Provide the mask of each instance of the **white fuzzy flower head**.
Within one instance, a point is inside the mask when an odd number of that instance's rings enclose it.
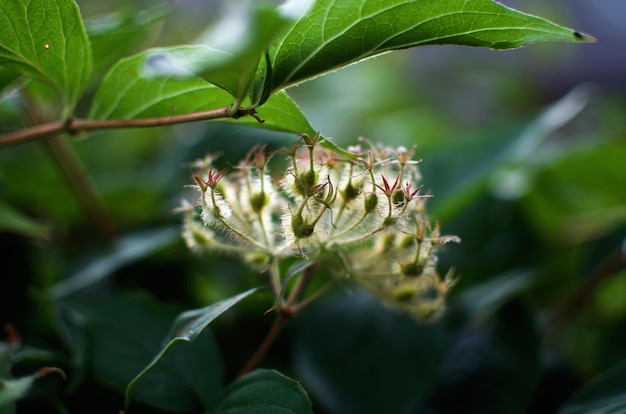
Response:
[[[325,148],[319,135],[313,138],[303,135],[301,140],[289,150],[267,152],[265,147],[254,147],[232,173],[215,168],[215,157],[209,156],[201,163],[196,163],[195,187],[199,192],[197,207],[187,214],[184,236],[190,246],[196,250],[203,245],[213,250],[236,254],[256,267],[275,262],[274,270],[280,268],[277,263],[297,255],[309,262],[321,262],[330,255],[339,258],[342,270],[333,269],[334,274],[358,283],[382,297],[384,301],[420,317],[436,314],[442,309],[445,294],[453,283],[451,272],[442,281],[436,270],[436,251],[439,246],[459,238],[439,235],[439,225],[432,226],[425,216],[425,202],[430,195],[421,194],[422,184],[416,161],[412,160],[415,149],[395,148],[369,144],[369,149],[363,152],[360,146],[350,147],[349,152],[339,154]],[[288,155],[287,166],[280,176],[270,175],[270,159],[280,153]],[[274,275],[275,292],[283,291],[279,284],[286,282]]]

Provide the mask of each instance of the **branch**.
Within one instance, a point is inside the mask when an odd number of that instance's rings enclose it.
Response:
[[[147,118],[102,120],[76,119],[71,119],[66,122],[57,121],[38,125],[18,131],[0,135],[0,147],[2,147],[25,142],[62,133],[77,134],[82,132],[107,129],[128,128],[139,128],[164,126],[190,122],[227,118],[232,118],[237,119],[247,115],[252,116],[260,122],[263,122],[256,114],[255,108],[241,108],[233,115],[229,114],[230,108],[228,107],[214,109],[186,114]]]
[[[267,353],[278,337],[285,323],[294,315],[304,307],[305,302],[300,303],[301,307],[296,303],[300,298],[306,289],[307,285],[314,273],[317,265],[304,269],[292,290],[286,302],[279,307],[277,316],[273,324],[265,338],[248,362],[240,372],[236,378],[239,379],[255,368],[261,361]],[[306,301],[306,305],[310,304],[312,301]],[[315,300],[320,296],[314,295]],[[283,283],[287,283],[285,280]]]

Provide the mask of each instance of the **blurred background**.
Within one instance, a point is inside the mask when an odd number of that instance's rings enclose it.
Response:
[[[434,194],[427,207],[432,220],[439,220],[444,233],[460,235],[463,242],[440,251],[441,272],[453,266],[461,280],[449,298],[448,313],[439,323],[417,327],[361,293],[349,305],[342,289],[296,320],[264,363],[302,380],[319,412],[367,412],[395,401],[389,412],[438,413],[553,413],[582,384],[626,360],[626,52],[626,3],[620,0],[593,2],[580,0],[509,0],[502,3],[592,35],[599,40],[592,44],[541,44],[506,52],[448,46],[426,47],[391,53],[347,68],[287,90],[314,126],[344,148],[362,137],[392,145],[416,146],[425,189]],[[92,345],[102,333],[87,327],[83,344],[49,295],[85,306],[92,301],[116,301],[119,296],[143,291],[168,310],[163,327],[176,311],[202,306],[261,283],[258,275],[230,258],[188,252],[179,236],[181,218],[171,212],[189,193],[182,187],[191,182],[188,163],[210,152],[222,152],[222,161],[236,163],[253,145],[288,146],[298,137],[216,122],[188,124],[169,128],[99,132],[71,141],[88,184],[101,198],[89,212],[70,184],[60,158],[44,141],[0,149],[0,256],[2,260],[0,322],[15,325],[32,351],[14,371],[28,373],[40,361],[59,365],[82,378],[65,384],[47,378],[20,408],[34,411],[54,394],[73,412],[114,412],[121,407],[122,380],[98,367],[112,355],[99,355]],[[77,1],[87,21],[115,11],[135,19],[119,48],[100,48],[92,85],[79,111],[85,115],[99,80],[114,61],[149,47],[191,43],[209,25],[217,21],[222,3],[185,0],[162,17],[139,12],[154,7],[153,1]],[[226,359],[225,377],[229,381],[262,338],[272,318],[262,316],[269,303],[257,300],[224,316],[213,329]],[[11,99],[0,101],[0,124],[9,129],[30,122]],[[413,349],[397,349],[376,335],[390,330]],[[334,342],[327,340],[355,330],[364,335]],[[377,376],[364,378],[358,367],[370,364]],[[87,402],[95,396],[103,405],[96,410]],[[405,373],[406,360],[415,368]],[[46,118],[45,111],[29,116]]]

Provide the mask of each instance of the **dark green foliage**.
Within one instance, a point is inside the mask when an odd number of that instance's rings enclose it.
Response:
[[[593,37],[487,0],[317,0],[306,10],[279,10],[267,2],[248,2],[250,7],[229,9],[223,27],[206,8],[198,14],[203,27],[185,27],[195,14],[163,3],[142,12],[135,3],[116,10],[116,3],[70,0],[0,0],[0,134],[57,124],[57,141],[40,130],[11,142],[0,135],[0,326],[10,322],[0,340],[0,413],[26,412],[153,413],[173,412],[250,413],[569,413],[624,412],[626,396],[623,340],[626,336],[624,249],[626,226],[624,98],[579,87],[557,99],[540,95],[551,81],[534,79],[529,68],[493,68],[478,54],[455,60],[426,79],[406,54],[387,56],[286,92],[285,88],[389,51],[439,43],[506,50],[544,41],[577,43],[593,41]],[[237,373],[258,347],[274,316],[287,308],[255,288],[267,284],[268,257],[246,258],[258,267],[252,272],[228,257],[190,252],[181,240],[181,215],[171,214],[183,197],[191,202],[199,195],[182,187],[191,182],[188,164],[210,152],[224,152],[220,168],[231,166],[256,144],[289,148],[301,133],[314,137],[319,127],[322,136],[335,135],[336,141],[320,139],[320,145],[335,157],[356,158],[340,146],[353,144],[358,134],[389,145],[417,146],[426,192],[434,193],[425,210],[441,222],[442,234],[459,234],[464,243],[441,251],[441,268],[455,267],[460,278],[442,316],[426,324],[389,308],[343,279],[323,298],[291,318],[261,367],[237,378]],[[310,299],[347,266],[340,253],[330,252],[319,266],[301,258],[284,265],[285,291],[302,282],[302,300]],[[223,123],[188,123],[174,128],[105,130],[108,121],[127,120],[136,128],[143,120],[173,118],[218,110]],[[303,170],[295,179],[297,190],[311,198],[334,195],[314,170]],[[316,227],[295,209],[288,212],[296,238],[314,237]],[[222,31],[175,46],[177,29],[204,31],[208,20]],[[497,101],[497,113],[472,119],[484,93]],[[548,45],[538,54],[515,55],[551,70]],[[261,213],[272,203],[265,193],[249,194],[253,211]],[[377,214],[379,194],[364,193],[365,212]],[[480,94],[468,95],[461,79],[480,78]],[[411,276],[423,273],[423,264],[406,262],[402,271]],[[358,200],[360,192],[350,184],[340,189],[348,200]],[[390,200],[399,208],[408,202],[404,191],[395,191]],[[463,74],[468,60],[479,62],[475,74]],[[467,109],[471,123],[454,113]]]

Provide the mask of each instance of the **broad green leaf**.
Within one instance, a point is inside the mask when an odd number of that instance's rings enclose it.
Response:
[[[184,79],[159,77],[146,77],[143,68],[146,58],[157,53],[174,52],[191,47],[185,46],[162,49],[152,49],[121,60],[108,72],[98,90],[90,114],[91,119],[125,119],[169,116],[219,108],[224,107],[232,103],[232,97],[226,92],[199,78]]]
[[[92,65],[92,55],[90,46],[77,5],[73,0],[0,0],[0,63],[53,86],[62,97],[65,110],[64,116],[70,116],[74,106],[80,97],[91,73]]]
[[[125,403],[127,411],[134,391],[138,383],[142,383],[144,378],[151,375],[151,371],[166,358],[166,356],[178,342],[194,342],[212,321],[238,303],[258,290],[254,288],[235,296],[203,308],[184,312],[177,316],[165,340],[162,348],[147,366],[135,377],[130,382],[126,388]],[[193,372],[197,370],[191,365],[183,368],[187,368]],[[207,408],[211,401],[205,401],[205,408]],[[193,360],[189,362],[193,365]]]
[[[29,218],[13,208],[13,207],[0,200],[0,231],[10,231],[30,237],[41,239],[49,237],[49,229],[48,227]]]
[[[235,109],[238,109],[247,95],[261,57],[272,41],[288,21],[272,8],[256,6],[246,12],[235,9],[226,19],[216,26],[206,40],[206,45],[199,45],[182,48],[156,51],[146,59],[144,70],[148,76],[200,77],[228,91],[235,100]]]
[[[319,402],[327,413],[392,413],[415,412],[434,388],[447,346],[445,339],[446,333],[442,325],[420,325],[413,318],[387,308],[372,296],[356,289],[351,289],[349,294],[338,294],[327,301],[318,303],[303,311],[296,320],[293,358],[296,369],[306,388]]]
[[[283,132],[292,132],[298,134],[306,133],[311,136],[315,135],[315,131],[305,116],[295,102],[283,91],[271,95],[262,107],[257,108],[258,116],[265,122],[259,125],[258,121],[251,117],[244,117],[237,120],[235,122],[244,124],[249,126],[260,127]]]
[[[134,52],[135,48],[156,35],[154,27],[173,11],[172,4],[164,3],[139,11],[130,7],[111,13],[95,16],[85,19],[85,27],[93,49],[94,71],[95,75],[104,73],[115,61]]]
[[[226,107],[232,103],[232,97],[225,91],[197,77],[183,79],[179,78],[147,77],[142,72],[145,60],[156,52],[147,51],[118,62],[105,77],[96,95],[90,116],[94,119],[125,119],[159,117],[178,115]],[[286,132],[314,134],[314,130],[295,103],[283,92],[272,95],[266,103],[258,109],[259,117],[265,121],[261,123],[251,117],[243,117],[236,120],[223,119],[251,126]],[[183,46],[159,50],[175,51],[189,47]]]
[[[5,67],[0,66],[0,102],[5,101],[6,97],[4,93],[4,89],[8,86],[13,84],[20,76],[19,72],[10,69]]]
[[[237,303],[259,290],[258,288],[254,288],[240,294],[202,308],[193,310],[186,311],[177,316],[165,341],[168,347],[176,341],[193,341],[210,323]]]
[[[626,364],[621,363],[590,382],[577,391],[569,401],[559,410],[557,414],[608,414],[612,413],[616,414],[626,412]]]
[[[20,128],[21,120],[20,116],[24,113],[24,106],[19,94],[14,92],[24,83],[20,78],[20,73],[16,71],[0,65],[0,132],[10,131],[16,128]]]
[[[175,310],[146,295],[135,295],[112,296],[102,299],[85,301],[65,300],[60,304],[74,312],[88,340],[88,363],[95,378],[107,385],[121,390],[135,378],[161,349],[162,340],[175,316]],[[195,341],[173,349],[155,364],[151,364],[151,371],[144,374],[134,389],[133,397],[164,410],[179,412],[198,412],[214,403],[222,386],[223,378],[222,358],[216,342],[209,330],[205,330]]]
[[[510,49],[541,41],[561,41],[572,42],[591,41],[591,37],[557,25],[544,19],[521,13],[490,0],[316,0],[308,13],[291,28],[271,50],[271,57],[275,91],[329,71],[387,51],[424,45],[445,44],[485,47],[496,49]]]
[[[272,414],[276,413],[293,414],[305,414],[312,413],[312,405],[305,391],[298,382],[274,370],[257,369],[231,384],[225,389],[216,407],[212,412],[216,414]]]
[[[118,241],[111,250],[97,256],[85,266],[51,288],[50,294],[53,299],[58,299],[72,294],[95,284],[110,276],[120,267],[141,259],[178,240],[178,229],[166,228],[168,229],[152,230],[132,234]]]
[[[594,239],[603,234],[607,234],[626,223],[626,196],[621,190],[626,179],[626,169],[623,164],[626,157],[626,146],[619,140],[590,149],[586,148],[568,154],[552,161],[534,175],[534,190],[521,200],[528,218],[541,234],[552,240],[564,243],[576,243]]]

